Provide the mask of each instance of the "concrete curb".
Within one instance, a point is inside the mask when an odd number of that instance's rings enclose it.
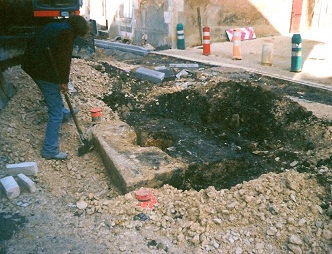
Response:
[[[15,176],[19,174],[32,175],[34,175],[38,173],[38,167],[36,162],[22,162],[24,163],[11,164],[7,164],[5,169],[4,172],[7,175],[11,175]]]
[[[134,45],[121,43],[108,41],[95,39],[95,46],[108,49],[115,49],[143,56],[147,56],[149,54],[150,50],[146,49],[146,48]]]
[[[209,60],[203,60],[191,57],[181,56],[176,54],[161,52],[152,52],[155,54],[159,55],[163,55],[173,57],[180,59],[192,61],[197,63],[197,62],[209,65],[220,66],[218,67],[234,68],[262,75],[269,77],[283,80],[291,82],[298,84],[304,85],[321,89],[332,91],[332,86],[330,86],[314,82],[309,81],[299,80],[291,78],[281,75],[273,74],[257,70],[253,68],[245,67],[233,64],[223,63],[217,61]]]
[[[140,79],[142,79],[150,81],[154,83],[162,83],[165,77],[165,73],[154,70],[148,69],[143,67],[139,67],[134,73],[134,76]]]

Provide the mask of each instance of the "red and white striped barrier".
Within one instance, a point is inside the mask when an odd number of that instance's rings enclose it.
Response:
[[[240,28],[241,36],[241,41],[248,40],[256,39],[256,35],[253,28],[251,27],[243,27],[245,28]],[[230,42],[231,41],[233,40],[233,33],[234,33],[233,29],[228,29],[227,28],[226,33]]]
[[[210,55],[210,28],[208,27],[204,27],[203,30],[203,55]]]

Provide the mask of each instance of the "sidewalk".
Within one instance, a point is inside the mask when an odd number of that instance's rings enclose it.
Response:
[[[332,90],[332,40],[326,36],[324,37],[313,34],[301,34],[302,38],[302,58],[303,66],[302,71],[298,73],[290,71],[291,65],[291,56],[292,50],[291,35],[287,36],[278,36],[259,38],[252,40],[241,41],[242,60],[232,60],[233,52],[233,46],[232,42],[211,43],[211,55],[207,56],[203,56],[203,47],[199,46],[185,49],[185,50],[172,49],[156,52],[156,54],[166,55],[188,60],[206,63],[219,66],[241,68],[248,71],[262,74],[286,80],[290,80],[309,85],[316,86]],[[264,43],[273,43],[273,66],[265,66],[261,65],[262,51],[262,47]]]

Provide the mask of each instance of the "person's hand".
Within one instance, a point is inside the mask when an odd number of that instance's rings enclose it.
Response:
[[[60,84],[60,88],[62,93],[64,94],[68,92],[68,84],[66,83],[62,84]]]

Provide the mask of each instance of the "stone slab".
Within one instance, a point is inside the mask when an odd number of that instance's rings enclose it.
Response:
[[[175,73],[173,69],[171,68],[170,68],[163,66],[158,66],[160,67],[155,67],[154,70],[157,71],[161,72],[165,74],[163,81],[167,81],[174,80],[175,78]]]
[[[184,64],[186,63],[178,64],[174,63],[176,64],[169,64],[169,67],[176,68],[199,68],[199,65],[194,63],[190,64]]]
[[[20,194],[20,190],[19,186],[13,177],[14,176],[8,176],[1,179],[0,180],[0,186],[2,190],[3,190],[6,195],[8,199],[12,199],[18,197]]]
[[[36,191],[36,186],[35,184],[30,178],[23,174],[18,174],[17,177],[17,181],[19,185],[21,185],[30,192],[32,193]]]
[[[109,49],[116,49],[121,51],[128,52],[139,55],[143,56],[147,56],[149,54],[150,50],[146,49],[146,48],[134,45],[115,42],[105,40],[101,40],[95,39],[94,41],[96,46],[99,47]]]
[[[7,164],[5,169],[4,172],[6,175],[10,175],[15,176],[21,173],[21,174],[30,175],[34,175],[38,173],[38,167],[36,162],[22,162],[24,163],[11,164]]]
[[[187,165],[180,161],[171,157],[157,147],[141,147],[137,145],[137,141],[135,130],[125,123],[121,121],[114,121],[109,124],[102,124],[97,126],[93,131],[95,146],[102,158],[105,166],[109,173],[112,183],[116,185],[123,194],[141,187],[158,188],[165,184],[171,184],[181,178],[185,171]]]
[[[134,76],[141,79],[150,81],[154,83],[162,83],[165,77],[165,73],[164,72],[152,70],[144,67],[138,67],[134,72]]]

